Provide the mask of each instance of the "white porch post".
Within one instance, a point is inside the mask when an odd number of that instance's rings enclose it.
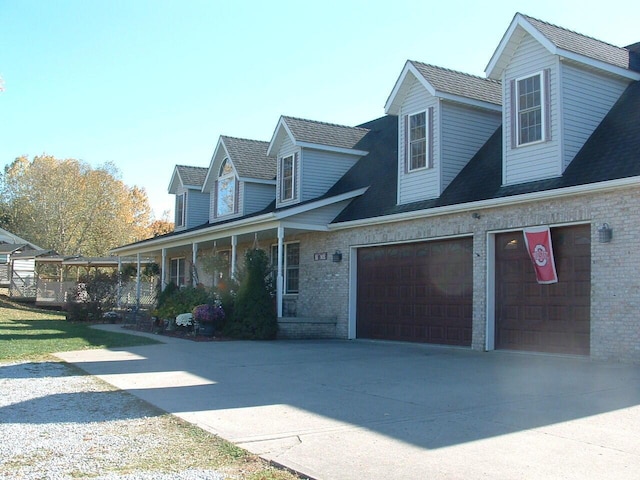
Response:
[[[194,287],[196,286],[199,279],[196,277],[198,277],[196,267],[197,256],[198,250],[198,244],[194,242],[192,245],[192,286]]]
[[[122,285],[122,263],[121,258],[122,257],[118,256],[118,274],[117,295],[117,307],[119,308],[121,307]]]
[[[277,269],[276,290],[277,312],[277,317],[281,319],[283,312],[283,289],[284,285],[283,278],[283,263],[284,227],[279,226],[277,229],[277,238],[278,242],[277,249]]]
[[[137,268],[136,269],[136,307],[138,310],[140,306],[141,288],[141,258],[140,253],[137,253],[136,264]]]
[[[166,278],[166,248],[162,248],[161,272],[161,292],[162,290],[163,292],[166,287],[167,283]]]
[[[237,240],[237,236],[232,234],[231,239],[231,244],[232,248],[231,255],[231,277],[235,279],[236,269],[236,262]]]

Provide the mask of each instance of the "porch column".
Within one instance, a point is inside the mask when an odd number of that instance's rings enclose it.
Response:
[[[165,289],[167,284],[166,279],[166,248],[162,248],[161,272],[161,292]]]
[[[140,307],[141,287],[141,258],[140,253],[137,253],[137,257],[136,282],[136,307],[138,311]]]
[[[117,297],[117,301],[116,303],[118,308],[121,308],[122,286],[122,263],[121,258],[122,257],[118,256],[118,272]]]
[[[198,276],[196,266],[197,257],[198,249],[198,244],[194,242],[193,244],[192,242],[192,285],[193,287],[197,286],[198,280]]]
[[[213,286],[217,288],[218,282],[218,276],[219,274],[217,268],[218,262],[217,264],[218,257],[217,246],[217,242],[218,241],[214,240],[213,245],[213,260],[214,264],[213,279]]]
[[[277,247],[277,266],[276,289],[277,317],[281,319],[283,312],[283,255],[284,231],[284,227],[279,226],[277,229],[277,238],[278,242]]]
[[[232,234],[231,239],[231,244],[232,248],[231,255],[231,277],[235,279],[236,269],[236,262],[237,240],[237,236]]]

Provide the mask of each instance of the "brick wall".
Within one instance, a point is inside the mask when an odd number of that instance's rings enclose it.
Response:
[[[604,193],[588,194],[534,202],[508,207],[498,207],[449,215],[342,230],[323,234],[315,233],[301,236],[300,293],[298,299],[298,315],[333,317],[337,318],[336,333],[337,338],[347,338],[349,318],[349,270],[351,247],[424,240],[469,235],[473,235],[474,255],[473,335],[472,349],[484,350],[486,345],[487,307],[493,300],[492,295],[487,295],[488,254],[487,249],[487,233],[521,228],[533,225],[558,226],[575,223],[590,223],[592,232],[591,332],[591,356],[595,359],[616,360],[640,363],[640,240],[640,188],[633,187]],[[613,228],[613,240],[609,243],[598,243],[597,228],[605,222]],[[331,254],[337,250],[343,253],[342,263],[331,262]],[[314,260],[314,253],[328,252],[327,260]],[[480,218],[473,218],[473,212],[480,214]]]

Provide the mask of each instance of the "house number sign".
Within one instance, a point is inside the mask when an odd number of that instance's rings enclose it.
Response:
[[[327,252],[324,252],[320,253],[314,253],[314,261],[328,260],[328,254]]]

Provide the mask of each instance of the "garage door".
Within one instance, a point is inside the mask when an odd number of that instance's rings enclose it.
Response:
[[[471,342],[473,271],[472,238],[415,243],[358,249],[357,328],[357,337],[469,346]]]
[[[524,238],[521,231],[500,234],[496,235],[496,348],[556,353],[589,354],[590,336],[590,227],[586,225],[551,229],[552,241],[559,283],[540,286],[536,281],[535,273],[524,244]]]

